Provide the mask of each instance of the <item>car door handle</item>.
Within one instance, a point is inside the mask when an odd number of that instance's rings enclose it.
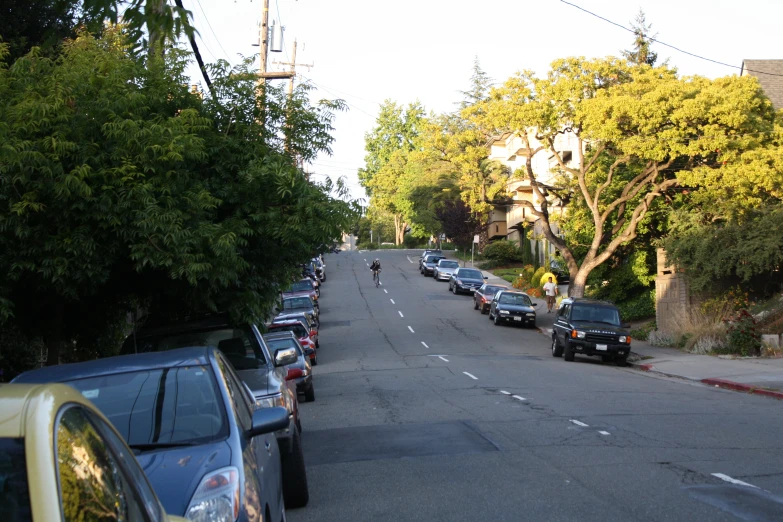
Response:
[[[272,451],[271,450],[271,444],[268,440],[266,441],[265,442],[265,447],[269,455],[271,455]]]

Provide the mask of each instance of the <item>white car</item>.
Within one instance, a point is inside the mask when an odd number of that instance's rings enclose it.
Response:
[[[435,280],[444,281],[448,281],[453,273],[459,268],[459,262],[457,261],[446,259],[441,259],[436,266],[434,270],[433,276]]]

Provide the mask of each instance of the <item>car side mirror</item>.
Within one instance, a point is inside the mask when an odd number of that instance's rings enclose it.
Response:
[[[485,280],[488,280],[488,276],[483,276],[484,281]]]
[[[274,365],[277,367],[285,366],[296,362],[297,358],[297,353],[295,348],[282,348],[275,351],[274,358]]]
[[[288,411],[282,407],[273,407],[269,408],[260,408],[253,411],[251,428],[246,433],[247,437],[253,437],[273,432],[287,428],[289,425],[289,420]]]
[[[533,308],[534,307],[538,306],[538,303],[532,303]]]

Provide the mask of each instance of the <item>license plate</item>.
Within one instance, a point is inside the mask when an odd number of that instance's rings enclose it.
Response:
[[[470,288],[470,289],[471,292],[475,292],[476,290],[476,288]]]
[[[596,346],[596,350],[601,351],[607,351],[607,345],[603,344],[597,344]]]
[[[523,318],[521,317],[514,317],[514,320],[517,321],[522,321]]]

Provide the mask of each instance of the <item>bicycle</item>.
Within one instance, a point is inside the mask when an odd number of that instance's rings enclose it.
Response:
[[[376,288],[380,286],[380,280],[379,278],[380,270],[374,270],[373,273],[373,280],[375,284]]]

